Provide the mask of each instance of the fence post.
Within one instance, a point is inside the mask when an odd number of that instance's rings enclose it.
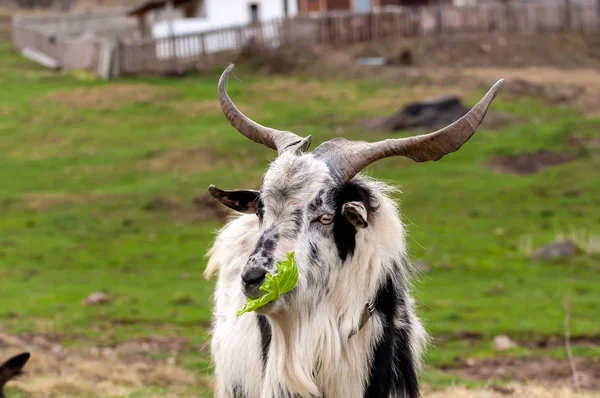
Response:
[[[600,29],[600,0],[597,0],[596,3],[596,23],[595,27],[596,29]]]

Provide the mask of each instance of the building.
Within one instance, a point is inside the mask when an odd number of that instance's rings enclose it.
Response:
[[[225,5],[225,0],[150,0],[130,10],[127,15],[138,18],[139,31],[141,36],[148,36],[166,29],[171,22],[175,30],[175,36],[184,32],[190,33],[255,23],[296,15],[298,11],[297,0],[227,0]]]
[[[423,6],[440,4],[440,0],[298,0],[298,8],[300,13],[313,13],[335,11],[349,11],[366,12],[384,7],[393,6]],[[457,1],[462,0],[441,0],[446,4],[452,4]]]
[[[298,14],[297,0],[225,0],[207,0],[151,0],[132,9],[127,13],[129,17],[136,17],[138,22],[138,36],[156,38],[156,58],[162,59],[194,57],[201,53],[216,53],[234,49],[242,43],[247,43],[257,34],[266,45],[277,46],[278,31],[276,26],[262,25],[259,23],[279,20],[287,16],[292,17]],[[259,29],[259,33],[246,29],[235,32],[231,30],[220,35],[219,30],[254,25]]]

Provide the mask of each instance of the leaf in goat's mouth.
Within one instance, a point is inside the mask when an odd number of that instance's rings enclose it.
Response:
[[[266,280],[259,289],[266,293],[255,299],[249,299],[241,310],[237,312],[237,317],[247,312],[251,312],[279,298],[281,294],[286,293],[294,289],[298,280],[298,271],[295,259],[295,252],[286,253],[286,260],[276,264],[278,272],[275,274],[266,274]]]

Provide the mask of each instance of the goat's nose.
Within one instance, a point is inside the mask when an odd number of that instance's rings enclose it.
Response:
[[[267,272],[261,268],[252,268],[247,270],[242,273],[242,279],[245,285],[249,286],[254,285],[260,285],[264,279]]]

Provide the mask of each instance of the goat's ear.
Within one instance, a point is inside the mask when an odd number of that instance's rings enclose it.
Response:
[[[29,359],[31,355],[27,352],[25,352],[12,357],[5,362],[0,366],[0,392],[5,383],[9,381],[13,378],[21,374],[23,367]]]
[[[368,218],[367,211],[363,203],[356,201],[351,201],[353,202],[348,202],[343,205],[342,211],[346,219],[353,225],[357,228],[364,228],[368,227],[368,223],[367,218]]]
[[[215,199],[224,205],[238,212],[249,214],[253,214],[257,213],[257,209],[260,192],[253,190],[233,190],[227,191],[216,188],[214,185],[210,185],[209,192]]]

